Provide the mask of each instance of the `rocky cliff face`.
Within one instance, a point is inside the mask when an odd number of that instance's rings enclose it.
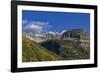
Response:
[[[47,34],[45,35],[47,40],[60,39],[61,38],[61,34],[57,32],[47,32],[49,33],[45,33]]]
[[[69,30],[65,32],[64,32],[61,38],[63,40],[70,40],[79,42],[79,45],[81,49],[88,51],[90,50],[90,37],[89,33],[82,29],[71,29],[73,30]]]
[[[73,30],[69,30],[63,33],[61,37],[61,39],[70,38],[75,38],[80,39],[84,37],[87,38],[89,37],[89,33],[88,32],[84,32],[86,31],[82,29],[71,29]]]
[[[88,59],[89,57],[89,52],[90,54],[89,50],[89,46],[88,49],[88,51],[85,46],[86,45],[80,44],[80,42],[73,41],[69,40],[47,40],[49,41],[42,42],[40,45],[46,48],[51,51],[56,53],[56,54],[61,56],[61,58],[62,56],[64,60],[69,60],[74,59],[72,60],[77,59]]]

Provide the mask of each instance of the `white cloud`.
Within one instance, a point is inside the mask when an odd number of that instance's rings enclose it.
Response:
[[[35,21],[31,21],[33,22],[28,22],[24,27],[23,25],[23,29],[28,32],[31,32],[35,34],[37,33],[37,34],[42,32],[43,30],[48,28],[49,27],[50,27],[47,22],[45,23],[46,22],[42,22],[36,21],[38,22]],[[24,20],[24,22],[25,22],[25,21]]]
[[[43,26],[34,24],[29,24],[27,25],[26,25],[24,29],[27,30],[34,31],[32,30],[39,32],[41,32],[43,28]]]
[[[43,22],[35,21],[30,22],[33,24],[42,25],[40,26],[48,25],[48,22]]]

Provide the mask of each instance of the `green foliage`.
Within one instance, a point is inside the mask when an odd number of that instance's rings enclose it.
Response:
[[[57,60],[62,59],[61,57],[50,51],[49,51],[45,48],[41,46],[37,43],[32,41],[27,38],[23,37],[22,40],[22,61],[25,62],[39,61],[53,61]]]

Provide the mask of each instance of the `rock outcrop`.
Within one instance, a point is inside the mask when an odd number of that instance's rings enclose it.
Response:
[[[84,32],[86,31],[82,29],[71,29],[73,30],[69,30],[63,33],[61,37],[61,39],[71,38],[84,39],[82,38],[88,39],[89,37],[89,33],[88,32]]]

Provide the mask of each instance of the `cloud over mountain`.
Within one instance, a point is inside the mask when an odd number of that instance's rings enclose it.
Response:
[[[41,33],[44,29],[48,29],[50,27],[50,25],[49,26],[47,22],[39,22],[39,21],[33,21],[31,22],[31,21],[26,21],[26,20],[23,20],[23,25],[24,25],[23,30],[27,32],[32,32],[33,34],[38,34],[38,33]],[[25,25],[24,24],[25,24]]]
[[[27,30],[31,32],[32,31],[37,32],[41,32],[44,27],[44,26],[39,25],[35,24],[29,24],[25,26],[24,29]]]

